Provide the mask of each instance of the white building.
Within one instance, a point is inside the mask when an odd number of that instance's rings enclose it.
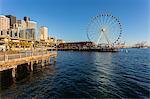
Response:
[[[5,34],[8,30],[9,28],[10,30],[10,19],[3,15],[0,15],[0,35],[5,35]]]
[[[11,34],[17,34],[15,35],[13,35],[11,36],[16,37],[16,35],[18,36],[17,37],[25,39],[31,40],[35,40],[36,38],[37,23],[38,22],[32,21],[31,22],[29,17],[24,17],[24,20],[17,20],[17,21],[16,25],[15,23],[12,30],[13,33]]]
[[[40,32],[40,39],[43,40],[47,40],[48,38],[48,28],[43,26],[39,28],[41,29],[39,30]]]

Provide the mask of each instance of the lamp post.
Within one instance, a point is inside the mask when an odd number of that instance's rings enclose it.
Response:
[[[4,61],[7,61],[8,59],[7,54],[6,56],[6,51],[8,44],[8,39],[6,37],[4,40],[5,44],[4,57]]]
[[[6,38],[4,39],[5,45],[5,52],[7,49],[8,43],[8,39]]]
[[[10,35],[8,35],[8,44],[7,44],[9,48],[10,51],[10,44],[11,38],[10,40]]]
[[[32,40],[31,44],[32,43],[31,47],[32,55],[33,57],[33,48],[34,42]]]

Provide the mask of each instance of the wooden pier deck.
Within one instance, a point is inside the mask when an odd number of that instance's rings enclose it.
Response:
[[[16,69],[18,65],[24,64],[27,63],[30,65],[31,70],[33,70],[33,64],[35,63],[39,63],[37,62],[41,61],[43,67],[45,61],[49,62],[50,64],[50,58],[52,57],[56,58],[57,54],[57,52],[55,51],[51,52],[47,51],[41,51],[43,52],[36,51],[38,52],[23,52],[15,54],[5,55],[7,54],[0,55],[0,72],[5,70],[12,69],[12,73],[14,68],[15,69]],[[14,72],[12,75],[15,76]]]

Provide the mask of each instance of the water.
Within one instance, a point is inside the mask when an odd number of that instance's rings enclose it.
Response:
[[[150,49],[128,49],[128,53],[122,51],[117,53],[85,52],[77,52],[69,51],[59,52],[58,55],[56,64],[47,65],[43,70],[40,66],[34,66],[34,72],[27,72],[29,73],[23,72],[24,76],[18,77],[17,81],[12,81],[11,77],[3,78],[3,84],[2,82],[3,87],[2,87],[0,92],[2,98],[13,98],[11,97],[18,98],[150,98]],[[7,74],[1,74],[3,76]]]

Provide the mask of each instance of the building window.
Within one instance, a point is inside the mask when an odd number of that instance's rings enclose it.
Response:
[[[7,35],[9,35],[9,31],[7,31]]]
[[[10,35],[12,38],[12,32],[11,30]]]
[[[17,36],[17,32],[16,31],[15,36]]]
[[[3,32],[1,30],[1,35],[3,35]]]

